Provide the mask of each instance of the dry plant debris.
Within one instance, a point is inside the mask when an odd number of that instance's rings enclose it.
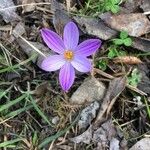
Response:
[[[80,0],[2,0],[0,2],[0,149],[47,150],[56,150],[60,149],[75,150],[104,150],[102,149],[111,150],[149,150],[150,124],[150,0],[100,0],[88,0],[86,1]],[[87,44],[80,46],[88,53],[87,57],[92,65],[92,70],[88,73],[80,73],[76,71],[75,81],[72,87],[66,92],[61,89],[58,77],[58,72],[47,72],[41,69],[41,65],[47,57],[51,58],[54,53],[51,46],[47,47],[42,38],[40,31],[42,29],[48,28],[47,30],[64,39],[63,35],[63,31],[69,21],[77,27],[70,26],[71,32],[67,32],[74,35],[66,38],[75,40],[74,32],[75,28],[79,28],[78,37],[80,37],[79,43],[91,39],[102,40],[102,47],[95,52],[92,44]],[[74,59],[76,47],[73,52],[68,48],[63,55],[67,60]],[[57,42],[60,44],[54,37],[46,34],[47,38],[51,40],[48,45]],[[91,56],[88,54],[93,50],[95,53]],[[66,74],[66,78],[69,84],[71,82]],[[84,62],[81,67],[86,67]],[[66,85],[66,79],[62,82]],[[57,67],[55,62],[52,66]],[[85,53],[80,54],[81,58]]]

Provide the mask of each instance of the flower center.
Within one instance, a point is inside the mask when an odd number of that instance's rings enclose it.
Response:
[[[65,59],[70,60],[72,59],[74,55],[72,51],[68,50],[64,52],[64,55]]]

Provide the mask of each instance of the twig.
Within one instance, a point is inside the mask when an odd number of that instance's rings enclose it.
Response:
[[[142,13],[145,15],[150,15],[150,11],[146,12]]]
[[[15,32],[15,34],[16,34],[25,42],[37,52],[41,55],[45,57],[47,56],[43,53],[29,42],[24,38],[20,35]]]

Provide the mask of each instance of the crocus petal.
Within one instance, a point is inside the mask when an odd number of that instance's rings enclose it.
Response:
[[[81,72],[89,72],[91,70],[92,66],[90,61],[86,58],[82,56],[75,56],[73,60],[71,62],[72,66],[77,70]]]
[[[54,56],[50,56],[44,59],[41,65],[41,68],[46,71],[55,71],[59,69],[65,64],[65,60],[62,55],[52,55]]]
[[[66,49],[71,50],[73,50],[77,47],[79,39],[79,32],[77,27],[75,23],[71,22],[67,23],[64,29],[64,37],[63,35],[64,39],[64,42]]]
[[[91,39],[87,40],[81,43],[77,46],[76,51],[75,53],[82,56],[89,56],[93,54],[95,51],[96,53],[96,50],[100,47],[101,43],[102,42],[98,39]]]
[[[60,84],[62,88],[64,91],[68,91],[72,85],[74,81],[75,77],[75,71],[71,64],[69,63],[65,63],[65,64],[61,69],[59,74],[59,78]]]
[[[63,41],[59,35],[52,31],[48,29],[44,28],[45,29],[41,29],[41,34],[44,41],[50,49],[56,52],[57,53],[62,54],[64,52],[65,48]]]

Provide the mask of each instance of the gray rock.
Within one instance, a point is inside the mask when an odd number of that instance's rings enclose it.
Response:
[[[128,150],[150,150],[150,138],[144,138],[139,141]]]
[[[110,140],[110,146],[109,150],[119,150],[120,148],[119,143],[121,142],[117,139],[115,138],[112,138],[111,142]]]
[[[104,96],[106,89],[105,85],[101,82],[100,82],[95,78],[94,77],[86,79],[83,83],[74,93],[71,97],[70,99],[70,103],[75,104],[82,104],[86,102],[92,102],[96,100],[98,101],[102,100],[102,99]]]
[[[80,120],[78,122],[79,129],[88,127],[91,123],[91,122],[96,116],[96,112],[99,108],[99,103],[96,101],[94,102],[82,110],[80,117]]]

